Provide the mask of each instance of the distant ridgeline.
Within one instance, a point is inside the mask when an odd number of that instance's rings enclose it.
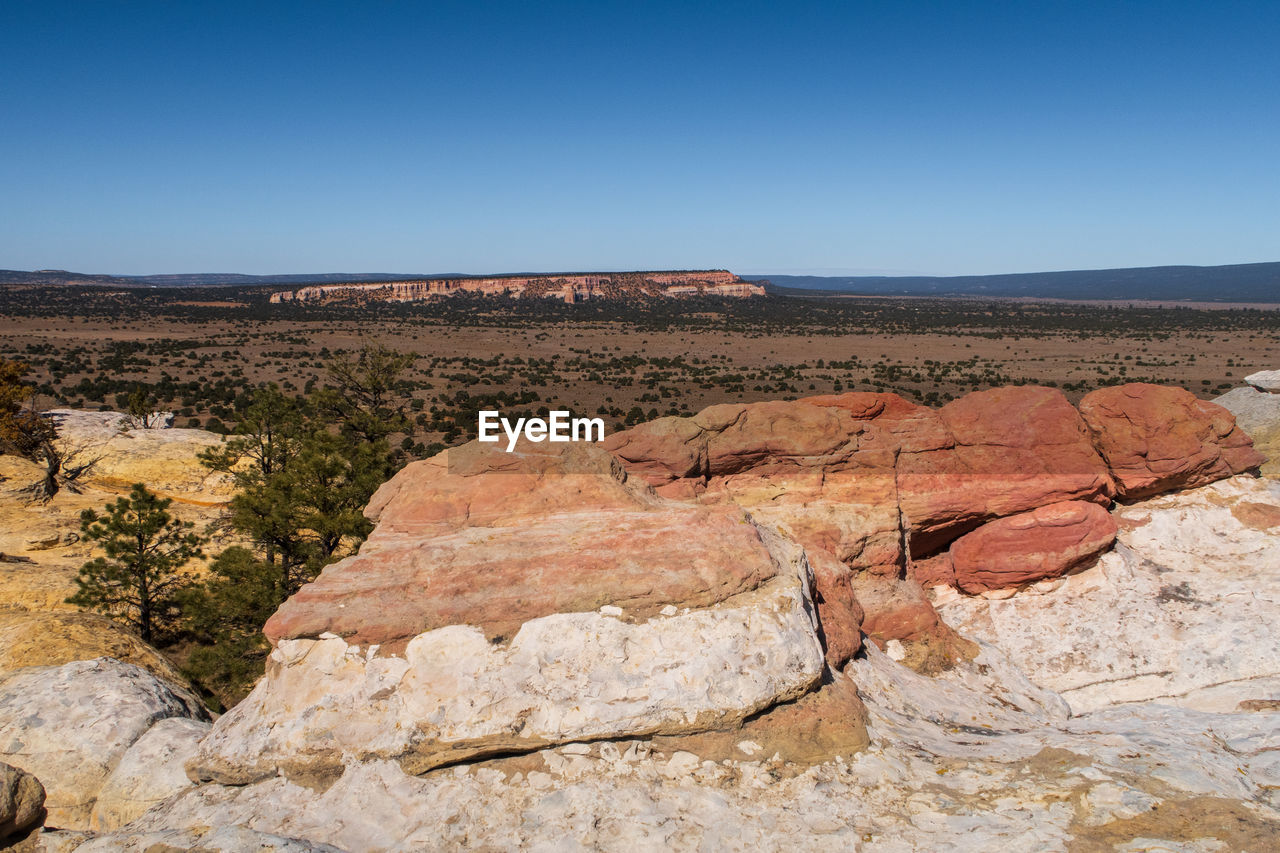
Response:
[[[1214,266],[1171,266],[970,276],[844,276],[840,277],[773,275],[766,276],[776,292],[821,291],[880,296],[983,296],[999,298],[1040,298],[1088,300],[1177,300],[1280,303],[1280,262]]]
[[[415,301],[461,293],[553,298],[572,304],[593,298],[622,299],[641,297],[678,297],[704,295],[739,297],[764,296],[766,291],[762,284],[748,282],[725,270],[694,271],[546,274],[528,274],[479,277],[440,278],[385,282],[323,284],[272,293],[271,303],[329,301]]]

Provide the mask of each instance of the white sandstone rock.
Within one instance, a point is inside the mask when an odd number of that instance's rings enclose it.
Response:
[[[951,595],[935,602],[945,621],[966,636],[995,644],[1016,661],[1038,684],[1061,693],[1076,713],[1127,702],[1157,700],[1204,710],[1233,711],[1240,700],[1280,696],[1280,534],[1248,524],[1236,516],[1280,511],[1280,487],[1270,481],[1242,476],[1186,492],[1165,495],[1116,509],[1122,527],[1117,548],[1087,570],[1065,578],[1058,589],[1037,595],[1022,593],[1000,602]]]
[[[48,825],[69,829],[87,828],[100,789],[127,750],[156,722],[171,717],[208,719],[200,702],[185,689],[163,681],[138,666],[106,658],[73,662],[57,667],[29,667],[11,672],[0,679],[0,760],[33,774],[42,782],[47,793]]]
[[[1280,392],[1280,370],[1267,370],[1256,372],[1245,377],[1245,382],[1260,391],[1273,393]]]
[[[184,764],[194,753],[197,743],[208,731],[210,723],[186,718],[174,717],[158,721],[126,751],[99,791],[91,818],[93,829],[100,831],[115,829],[133,820],[155,804],[192,785],[186,774]]]
[[[333,771],[359,757],[403,757],[416,771],[486,753],[529,750],[568,741],[696,731],[733,723],[774,704],[800,696],[817,682],[824,664],[809,592],[809,569],[800,548],[771,535],[767,540],[783,570],[763,586],[708,608],[634,624],[597,613],[558,614],[526,621],[508,645],[492,645],[478,628],[458,624],[420,634],[409,642],[403,657],[369,657],[339,638],[280,641],[267,672],[250,696],[218,721],[188,767],[200,777],[244,783],[284,772]]]
[[[1201,796],[1247,803],[1260,822],[1280,823],[1264,762],[1280,748],[1280,713],[1212,714],[1160,706],[1113,708],[1071,719],[1057,695],[1032,685],[1000,651],[984,645],[977,659],[934,679],[911,672],[871,646],[846,670],[860,685],[875,736],[871,747],[851,759],[778,776],[762,761],[697,762],[691,754],[627,749],[628,761],[551,762],[547,771],[501,773],[502,760],[412,776],[391,760],[353,762],[326,790],[316,790],[277,776],[241,788],[210,784],[188,790],[103,841],[232,826],[354,850],[578,849],[629,851],[749,849],[767,851],[822,850],[903,851],[1062,851],[1089,825]],[[1215,828],[1207,826],[1202,839],[1154,838],[1151,844],[1209,844]]]

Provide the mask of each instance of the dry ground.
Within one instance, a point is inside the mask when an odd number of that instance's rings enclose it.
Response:
[[[409,376],[424,411],[416,441],[453,443],[474,430],[474,410],[500,391],[522,398],[496,401],[508,409],[567,408],[577,414],[604,415],[611,428],[641,416],[694,412],[711,403],[787,398],[845,390],[891,390],[936,405],[970,391],[1009,383],[1057,384],[1073,401],[1099,385],[1138,380],[1180,385],[1207,399],[1235,386],[1251,371],[1280,367],[1280,311],[1064,304],[981,303],[970,300],[823,300],[771,298],[746,307],[727,302],[619,310],[565,306],[529,311],[530,301],[385,308],[335,305],[296,311],[265,307],[250,293],[207,289],[197,296],[178,290],[166,301],[152,293],[111,295],[113,310],[105,313],[90,297],[83,314],[23,305],[0,306],[0,356],[27,359],[51,404],[116,407],[132,384],[161,381],[202,384],[158,402],[179,411],[179,425],[231,420],[227,389],[269,381],[300,392],[311,379],[323,383],[325,358],[374,341],[421,356]],[[208,388],[221,381],[221,399]]]

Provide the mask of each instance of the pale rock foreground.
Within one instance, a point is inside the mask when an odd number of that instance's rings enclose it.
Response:
[[[1271,850],[1280,828],[1280,713],[1214,714],[1156,705],[1109,709],[1072,718],[1058,696],[1032,684],[996,649],[984,645],[976,659],[936,678],[917,675],[870,646],[848,669],[869,704],[873,744],[858,755],[798,772],[775,760],[705,762],[686,752],[659,753],[643,741],[568,745],[527,756],[447,768],[417,778],[385,759],[354,763],[326,789],[318,790],[278,777],[239,787],[210,784],[188,790],[115,834],[104,836],[81,850],[144,850],[143,840],[200,835],[210,827],[236,827],[357,851],[410,851],[427,849],[690,850],[1030,851],[1119,848],[1142,838],[1201,845],[1168,849]]]
[[[1250,386],[1243,386],[1232,390],[1217,398],[1215,402],[1232,412],[1241,428],[1253,439],[1255,447],[1269,459],[1261,467],[1262,475],[1275,479],[1280,476],[1280,393],[1269,393]]]
[[[1003,600],[985,600],[935,588],[935,605],[948,623],[967,636],[997,644],[1042,686],[1058,691],[1077,713],[1128,702],[1156,701],[1209,711],[1234,711],[1241,701],[1280,697],[1280,483],[1242,476],[1190,491],[1162,496],[1112,511],[1120,526],[1119,545],[1090,568],[1061,580],[1031,587]]]
[[[36,776],[46,788],[47,825],[75,829],[87,828],[102,786],[140,738],[157,722],[174,717],[207,720],[207,714],[198,699],[180,686],[165,683],[139,666],[103,658],[73,662],[57,667],[26,667],[0,678],[0,760]]]
[[[185,763],[194,752],[197,744],[210,728],[209,722],[185,717],[170,717],[156,722],[125,752],[99,790],[91,817],[92,828],[100,831],[114,829],[124,825],[146,812],[150,808],[191,784],[185,772]]]
[[[269,673],[248,697],[220,720],[188,767],[199,777],[234,783],[251,782],[280,772],[301,777],[341,773],[343,766],[363,757],[399,758],[414,773],[471,757],[568,741],[655,734],[681,734],[721,727],[809,691],[822,674],[823,657],[808,591],[808,571],[801,549],[762,530],[760,534],[784,570],[760,587],[705,609],[695,609],[631,624],[610,613],[559,613],[525,622],[508,645],[490,643],[479,628],[459,624],[426,632],[411,639],[402,655],[378,656],[378,648],[350,645],[339,637],[281,640],[272,654]]]

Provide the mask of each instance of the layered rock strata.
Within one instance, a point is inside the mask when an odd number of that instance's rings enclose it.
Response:
[[[920,584],[951,584],[973,593],[1020,586],[1067,573],[1109,547],[1116,531],[1104,508],[1112,498],[1193,486],[1254,468],[1263,460],[1226,410],[1178,389],[1132,384],[1089,394],[1080,412],[1056,389],[1028,385],[971,393],[936,410],[910,403],[895,394],[857,392],[808,398],[788,403],[725,404],[686,418],[663,418],[608,437],[605,445],[627,469],[663,495],[703,505],[738,504],[804,546],[818,572],[816,591],[824,634],[838,638],[864,633],[879,642],[905,640],[927,644],[921,665],[937,667],[967,650],[938,618]],[[840,666],[854,643],[828,643],[828,661]],[[854,590],[857,608],[840,605],[847,588]]]
[[[189,698],[138,668],[108,660],[17,670],[0,681],[0,758],[40,775],[60,823],[103,833],[48,831],[34,838],[39,850],[386,850],[571,847],[598,849],[1269,849],[1280,832],[1280,679],[1276,613],[1280,493],[1270,481],[1243,475],[1107,507],[1119,487],[1179,489],[1249,466],[1257,457],[1218,408],[1197,403],[1164,420],[1142,412],[1161,392],[1134,385],[1086,419],[1050,388],[998,389],[931,410],[890,395],[845,395],[713,409],[618,434],[609,447],[524,445],[513,455],[475,443],[408,467],[379,491],[367,510],[377,527],[356,556],[331,567],[278,611],[266,629],[276,649],[255,692],[206,732]],[[1166,466],[1172,445],[1186,464]]]
[[[417,301],[462,293],[540,298],[556,298],[570,304],[596,298],[625,299],[648,298],[676,298],[690,296],[718,296],[742,298],[766,295],[763,285],[746,281],[725,270],[678,272],[585,273],[431,279],[391,282],[318,285],[273,293],[270,298],[271,303],[343,301],[383,301],[398,302]]]
[[[548,450],[532,444],[513,455],[475,443],[405,468],[376,495],[369,512],[379,524],[358,555],[330,567],[269,620],[266,631],[275,645],[266,676],[249,697],[221,719],[188,768],[202,778],[241,783],[280,773],[308,776],[339,772],[354,757],[394,758],[412,772],[488,754],[535,749],[550,744],[634,735],[677,735],[734,727],[751,716],[817,687],[825,665],[810,593],[811,573],[802,550],[736,507],[693,507],[665,500],[634,484],[610,456],[590,446]]]

